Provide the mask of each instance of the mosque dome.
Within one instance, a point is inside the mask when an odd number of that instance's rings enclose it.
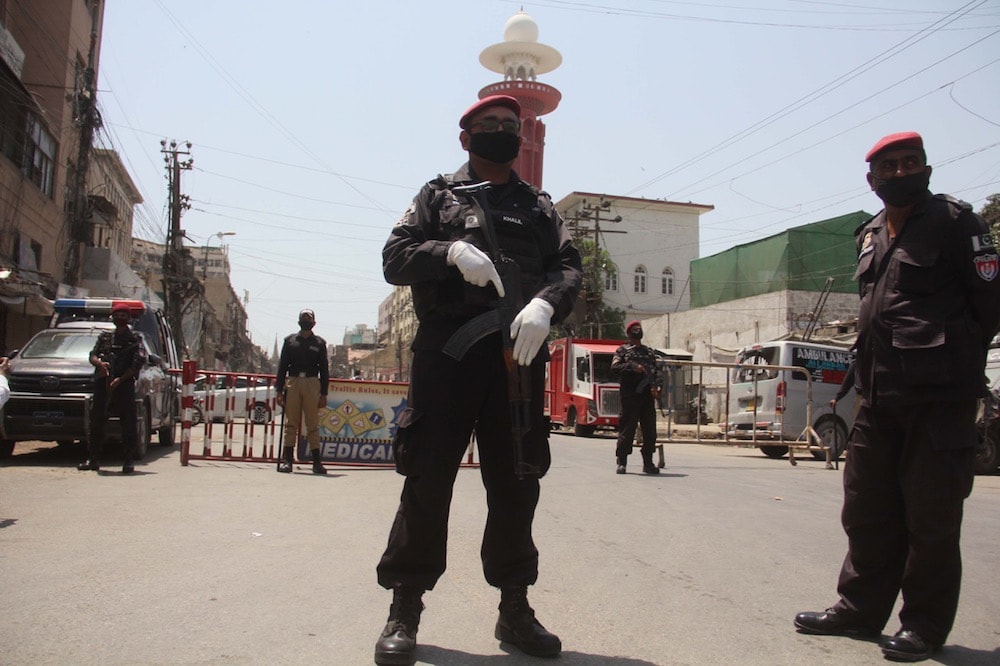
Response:
[[[508,42],[538,42],[538,27],[533,18],[522,10],[508,19],[504,27],[504,40]]]
[[[490,70],[504,75],[505,80],[520,80],[535,81],[537,76],[556,69],[562,63],[562,56],[556,49],[538,42],[538,27],[534,19],[522,10],[518,12],[508,19],[504,27],[504,41],[490,46],[482,51],[479,58],[482,65]]]

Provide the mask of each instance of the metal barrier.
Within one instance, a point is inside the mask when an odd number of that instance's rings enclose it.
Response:
[[[182,372],[181,464],[186,467],[193,460],[263,463],[276,464],[282,452],[282,409],[277,403],[275,375],[213,371],[199,372],[195,361],[184,361]],[[330,379],[326,407],[320,409],[319,419],[321,459],[325,465],[384,468],[394,468],[391,442],[398,416],[407,404],[408,383]],[[293,460],[294,464],[312,464],[304,435],[294,444]],[[472,441],[464,466],[479,466]]]
[[[727,427],[722,427],[720,433],[725,443],[747,443],[754,446],[770,445],[787,447],[790,465],[797,466],[795,451],[822,452],[827,469],[839,469],[839,456],[835,459],[832,452],[813,427],[813,378],[808,369],[800,366],[769,365],[765,367],[770,371],[787,371],[803,375],[806,380],[806,403],[805,426],[795,439],[787,439],[782,435],[786,411],[778,412],[777,431],[781,435],[777,438],[770,436],[774,431],[767,431],[768,437],[763,439],[764,431],[757,428],[757,408],[759,400],[753,400],[753,421],[749,438],[745,439],[733,436]],[[698,387],[704,387],[704,368],[726,369],[726,374],[723,424],[728,425],[731,421],[730,407],[731,371],[749,366],[743,364],[671,360],[666,365],[698,368]],[[718,441],[719,437],[702,437],[702,409],[699,399],[694,426],[696,436],[675,438],[676,425],[673,421],[674,409],[667,412],[667,442],[690,442]],[[755,396],[759,395],[757,387],[758,379],[755,373],[753,380]],[[753,366],[759,369],[766,366]]]

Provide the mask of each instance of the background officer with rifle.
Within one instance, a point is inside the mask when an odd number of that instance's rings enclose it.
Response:
[[[581,284],[581,259],[548,195],[521,180],[511,168],[520,147],[519,103],[508,96],[489,96],[472,105],[460,119],[460,141],[470,158],[456,173],[427,182],[393,230],[383,250],[383,271],[389,283],[410,286],[419,326],[412,344],[413,356],[408,405],[399,418],[393,446],[397,471],[406,477],[386,549],[377,568],[379,585],[394,591],[388,622],[375,647],[377,664],[407,664],[413,662],[424,591],[432,589],[446,568],[447,524],[454,480],[474,429],[489,510],[481,551],[486,582],[502,591],[495,636],[535,656],[556,656],[562,643],[536,620],[525,594],[538,575],[538,553],[532,538],[532,522],[539,495],[539,479],[549,468],[548,428],[542,412],[548,328],[570,314]]]
[[[95,369],[95,382],[91,414],[91,428],[88,443],[89,458],[76,467],[80,470],[99,470],[101,453],[105,442],[108,416],[111,411],[119,416],[121,431],[121,440],[124,454],[122,474],[134,473],[133,457],[138,441],[137,410],[135,396],[136,380],[140,371],[147,361],[147,355],[141,334],[130,329],[131,311],[127,305],[115,305],[111,315],[116,330],[101,332],[89,358]]]
[[[656,419],[655,406],[662,387],[662,375],[655,356],[651,348],[641,343],[643,332],[640,321],[634,320],[626,325],[627,343],[616,350],[611,367],[612,373],[619,376],[621,412],[619,422],[620,433],[616,445],[617,474],[626,474],[627,456],[631,453],[637,425],[642,429],[642,444],[643,472],[647,474],[659,474],[659,468],[652,462],[656,443]]]

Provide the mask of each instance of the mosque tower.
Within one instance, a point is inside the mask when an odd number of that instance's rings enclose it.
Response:
[[[562,55],[553,48],[538,42],[538,28],[533,18],[521,10],[506,21],[504,28],[504,41],[490,46],[483,50],[479,57],[480,63],[488,69],[503,75],[503,81],[488,85],[479,91],[479,98],[497,94],[504,94],[516,98],[521,105],[522,143],[519,156],[513,166],[522,179],[540,188],[542,184],[545,126],[539,117],[554,110],[561,100],[561,94],[556,88],[536,82],[536,76],[547,73],[559,67],[562,62]]]

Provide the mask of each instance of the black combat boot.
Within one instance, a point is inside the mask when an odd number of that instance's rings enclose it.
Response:
[[[100,465],[96,458],[92,457],[77,465],[77,469],[81,471],[99,471]]]
[[[648,460],[644,458],[643,467],[643,473],[649,475],[656,475],[660,474],[660,470],[654,463],[651,456]]]
[[[561,641],[557,636],[547,631],[535,618],[535,614],[527,599],[527,588],[523,586],[502,588],[499,609],[500,613],[495,630],[495,637],[500,640],[514,644],[525,653],[539,657],[557,657],[561,651]]]
[[[312,473],[319,475],[326,475],[327,471],[324,467],[321,461],[319,448],[311,450],[312,464]]]
[[[421,613],[424,607],[421,600],[423,590],[415,587],[401,586],[393,588],[393,599],[390,609],[387,623],[376,644],[374,656],[375,663],[381,665],[409,665],[415,662],[416,638]]]
[[[277,467],[277,471],[283,473],[291,473],[293,470],[293,447],[287,446],[283,448],[283,458]]]

